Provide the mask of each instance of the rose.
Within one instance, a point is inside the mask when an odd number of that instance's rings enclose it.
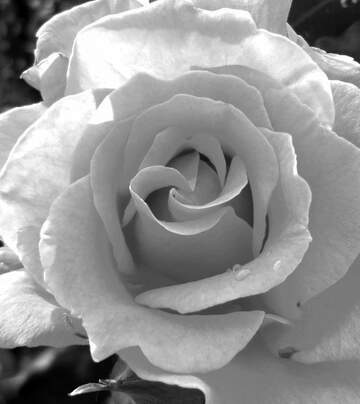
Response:
[[[14,140],[32,122],[10,153],[0,177],[0,229],[5,242],[19,257],[25,269],[1,275],[1,345],[64,345],[84,342],[77,335],[86,331],[94,359],[99,360],[116,352],[143,378],[202,389],[209,403],[300,402],[356,402],[359,393],[359,344],[356,331],[359,324],[356,260],[359,252],[359,184],[360,159],[357,134],[359,89],[349,84],[329,81],[303,49],[283,36],[257,29],[249,14],[238,8],[218,8],[231,3],[220,3],[160,1],[154,4],[99,20],[78,33],[69,62],[65,96],[50,107],[39,106],[16,109],[1,116],[1,139]],[[281,33],[284,18],[271,22],[266,11],[270,3],[252,3],[251,13],[259,25]],[[67,20],[62,18],[61,31],[66,32]],[[286,324],[286,317],[293,321],[293,327]]]

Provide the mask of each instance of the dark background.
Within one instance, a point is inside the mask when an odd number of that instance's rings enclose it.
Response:
[[[90,382],[95,382],[100,378],[108,378],[116,358],[111,358],[99,364],[93,363],[86,348],[71,347],[66,349],[57,350],[49,348],[38,348],[34,349],[20,348],[9,351],[0,349],[0,404],[61,404],[100,403],[108,401],[108,396],[102,393],[69,398],[66,394],[79,385]],[[0,0],[0,111],[16,106],[32,103],[40,100],[39,94],[19,79],[20,74],[33,63],[33,51],[35,44],[35,33],[38,27],[55,13],[84,2],[80,0]],[[304,36],[308,43],[322,47],[328,51],[347,54],[360,61],[360,1],[320,0],[294,0],[290,16],[290,22],[297,32]],[[203,401],[201,395],[194,393],[180,395],[178,391],[171,396],[171,391],[164,394],[164,390],[138,385],[136,397],[141,397],[141,391],[154,391],[153,398],[136,399],[138,404],[199,404]]]

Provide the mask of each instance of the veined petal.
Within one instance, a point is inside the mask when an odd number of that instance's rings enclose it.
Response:
[[[35,52],[36,63],[45,58],[54,52],[60,52],[69,58],[74,40],[78,32],[87,25],[107,15],[123,12],[133,8],[140,7],[142,3],[135,0],[96,0],[87,2],[58,14],[41,26],[36,35],[38,39],[37,46]]]
[[[209,67],[230,64],[243,65],[258,69],[276,79],[294,91],[301,101],[310,106],[321,121],[328,125],[332,126],[334,119],[334,109],[330,86],[326,76],[301,47],[284,37],[256,27],[249,13],[243,10],[221,8],[217,10],[206,10],[198,8],[189,0],[164,0],[134,11],[107,17],[81,31],[76,39],[70,63],[67,90],[68,94],[90,88],[103,87],[115,88],[122,84],[139,72],[146,72],[160,78],[167,79],[174,78],[190,70],[191,66]]]
[[[0,275],[0,304],[1,308],[0,321],[0,346],[3,348],[12,348],[18,346],[34,346],[49,345],[59,347],[70,345],[81,345],[86,342],[75,335],[75,329],[71,329],[66,320],[66,316],[70,317],[69,313],[63,308],[58,305],[53,297],[36,283],[26,272],[19,270]]]
[[[339,81],[331,81],[331,83],[334,99],[336,115],[335,116],[335,122],[334,131],[339,135],[352,143],[360,149],[360,119],[359,115],[360,107],[360,89],[352,84],[346,83]]]
[[[26,270],[30,271],[39,283],[43,282],[42,268],[39,261],[38,246],[40,228],[47,215],[51,203],[70,181],[70,169],[72,153],[81,134],[95,109],[106,93],[106,90],[95,90],[64,98],[50,107],[18,140],[9,158],[0,175],[0,224],[1,234],[6,244],[18,255]]]
[[[259,28],[263,28],[269,31],[283,35],[287,34],[287,21],[292,1],[293,0],[279,0],[275,1],[263,0],[210,0],[212,1],[204,0],[195,0],[194,2],[196,6],[204,9],[213,10],[224,8],[231,8],[245,10],[249,12]]]
[[[6,161],[12,148],[22,133],[46,111],[46,106],[41,103],[21,107],[17,107],[0,114],[0,170]]]
[[[255,341],[236,357],[226,366],[216,371],[200,375],[182,375],[178,373],[168,373],[150,364],[137,348],[132,348],[118,352],[120,356],[138,376],[146,380],[156,381],[184,387],[200,389],[205,394],[205,404],[239,404],[239,399],[244,403],[262,403],[281,404],[285,403],[298,404],[328,404],[332,403],[355,404],[360,400],[360,366],[358,362],[349,361],[327,364],[314,364],[309,366],[273,356],[261,346],[261,341]]]
[[[94,360],[100,360],[122,349],[132,346],[140,346],[147,358],[154,364],[170,371],[191,372],[204,372],[221,367],[230,361],[234,355],[246,345],[260,327],[265,314],[259,311],[234,313],[223,315],[201,316],[181,316],[153,310],[136,305],[120,279],[105,230],[93,205],[88,176],[71,185],[53,204],[48,218],[42,229],[42,235],[40,245],[41,258],[45,269],[45,279],[59,302],[81,318],[89,337],[90,346]]]

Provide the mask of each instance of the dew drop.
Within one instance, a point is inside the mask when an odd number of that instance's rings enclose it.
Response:
[[[281,262],[282,261],[278,260],[274,263],[273,268],[273,270],[276,272],[280,270],[281,264]]]
[[[233,271],[235,275],[236,280],[240,281],[241,280],[245,279],[251,272],[250,270],[246,269],[240,269],[242,268],[241,265],[238,264],[233,267]]]

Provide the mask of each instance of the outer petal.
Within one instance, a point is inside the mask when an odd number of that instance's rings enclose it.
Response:
[[[72,153],[83,130],[97,106],[107,92],[103,90],[97,90],[84,93],[62,99],[46,111],[37,122],[33,125],[20,137],[0,175],[0,227],[2,236],[5,242],[19,257],[25,268],[31,272],[41,284],[43,276],[38,253],[38,244],[40,227],[47,216],[49,207],[54,199],[70,181],[70,170]]]
[[[360,85],[360,64],[351,57],[350,56],[331,53],[328,53],[321,49],[314,47],[310,47],[307,42],[288,25],[287,28],[289,38],[303,48],[327,75],[330,80],[339,80],[351,83],[359,87]]]
[[[12,148],[22,133],[46,111],[46,107],[41,103],[15,108],[0,114],[0,168],[3,166],[7,159]]]
[[[77,33],[87,25],[106,15],[117,13],[141,6],[141,1],[133,0],[97,0],[93,1],[89,1],[84,4],[74,7],[55,16],[48,21],[38,30],[37,34],[38,40],[35,55],[36,61],[40,61],[54,52],[59,52],[68,57],[70,56],[73,42]]]
[[[277,325],[268,327],[266,335],[274,350],[278,351],[289,347],[294,348],[294,353],[291,358],[298,361],[305,362],[334,361],[360,359],[360,298],[358,289],[360,284],[360,258],[358,258],[344,278],[334,285],[308,302],[303,307],[302,317],[291,327],[282,328]]]
[[[319,125],[310,111],[302,107],[291,94],[286,94],[286,90],[274,90],[264,95],[274,128],[291,133],[297,155],[299,172],[308,183],[312,191],[313,196],[310,211],[309,227],[313,240],[306,254],[299,267],[288,279],[286,283],[269,292],[273,306],[282,316],[295,316],[298,310],[297,306],[301,304],[338,281],[346,272],[360,252],[360,151],[353,145],[341,137]],[[279,115],[279,110],[284,112]]]
[[[297,303],[301,304],[338,281],[347,271],[359,253],[360,231],[360,182],[360,152],[354,145],[321,126],[311,111],[299,102],[293,94],[263,74],[236,66],[231,67],[225,66],[215,70],[222,74],[229,73],[246,79],[253,85],[261,90],[274,130],[291,133],[297,157],[299,173],[309,184],[313,194],[310,215],[309,227],[313,240],[299,268],[279,287],[270,291],[273,307],[285,316],[295,316],[299,314]],[[351,105],[356,105],[356,99],[352,97]]]
[[[105,18],[81,31],[77,37],[70,62],[67,93],[79,92],[83,89],[101,87],[117,87],[139,72],[146,72],[161,78],[174,78],[190,70],[191,66],[217,66],[225,64],[240,64],[255,68],[268,74],[292,89],[303,102],[311,107],[324,123],[332,125],[334,118],[334,111],[329,83],[325,75],[302,49],[285,37],[257,29],[249,14],[243,10],[225,9],[210,11],[197,8],[188,0],[162,0],[142,9]]]
[[[67,307],[82,318],[89,337],[92,354],[95,360],[99,360],[121,349],[131,346],[139,346],[151,362],[170,371],[191,372],[203,372],[223,366],[240,350],[248,343],[260,326],[265,313],[256,311],[207,316],[180,316],[144,308],[135,304],[119,278],[106,233],[92,202],[88,177],[84,177],[69,187],[53,204],[47,221],[43,227],[40,247],[42,262],[46,271],[45,276],[48,284],[61,304]]]
[[[269,352],[265,351],[261,345],[261,341],[256,341],[240,354],[228,365],[219,370],[202,375],[191,375],[170,374],[153,366],[135,349],[120,351],[119,355],[124,359],[136,374],[144,379],[178,385],[188,388],[197,388],[203,391],[206,398],[206,404],[261,404],[265,403],[278,404],[357,404],[360,399],[360,366],[358,362],[349,361],[327,364],[320,364],[308,366],[272,356]]]
[[[262,0],[197,0],[193,3],[198,7],[205,9],[212,10],[223,8],[230,8],[246,10],[250,13],[256,24],[259,28],[263,28],[275,33],[286,35],[287,31],[287,27],[286,24],[292,1],[293,0],[278,0],[276,1]]]
[[[59,53],[53,53],[46,58],[42,60],[37,64],[26,70],[21,76],[27,83],[40,91],[43,99],[48,106],[60,98],[63,97],[66,85],[66,73],[68,65],[68,58]]]
[[[0,275],[0,304],[1,308],[0,321],[0,346],[3,348],[11,348],[24,345],[29,346],[51,345],[58,347],[77,344],[84,344],[85,341],[75,336],[74,331],[66,322],[66,318],[69,314],[66,310],[58,306],[53,297],[43,289],[24,271],[15,271]]]
[[[360,89],[352,84],[346,83],[339,81],[331,81],[332,91],[334,96],[335,110],[336,110],[334,131],[339,135],[345,138],[359,148],[360,148],[360,118],[359,114],[360,108]]]

